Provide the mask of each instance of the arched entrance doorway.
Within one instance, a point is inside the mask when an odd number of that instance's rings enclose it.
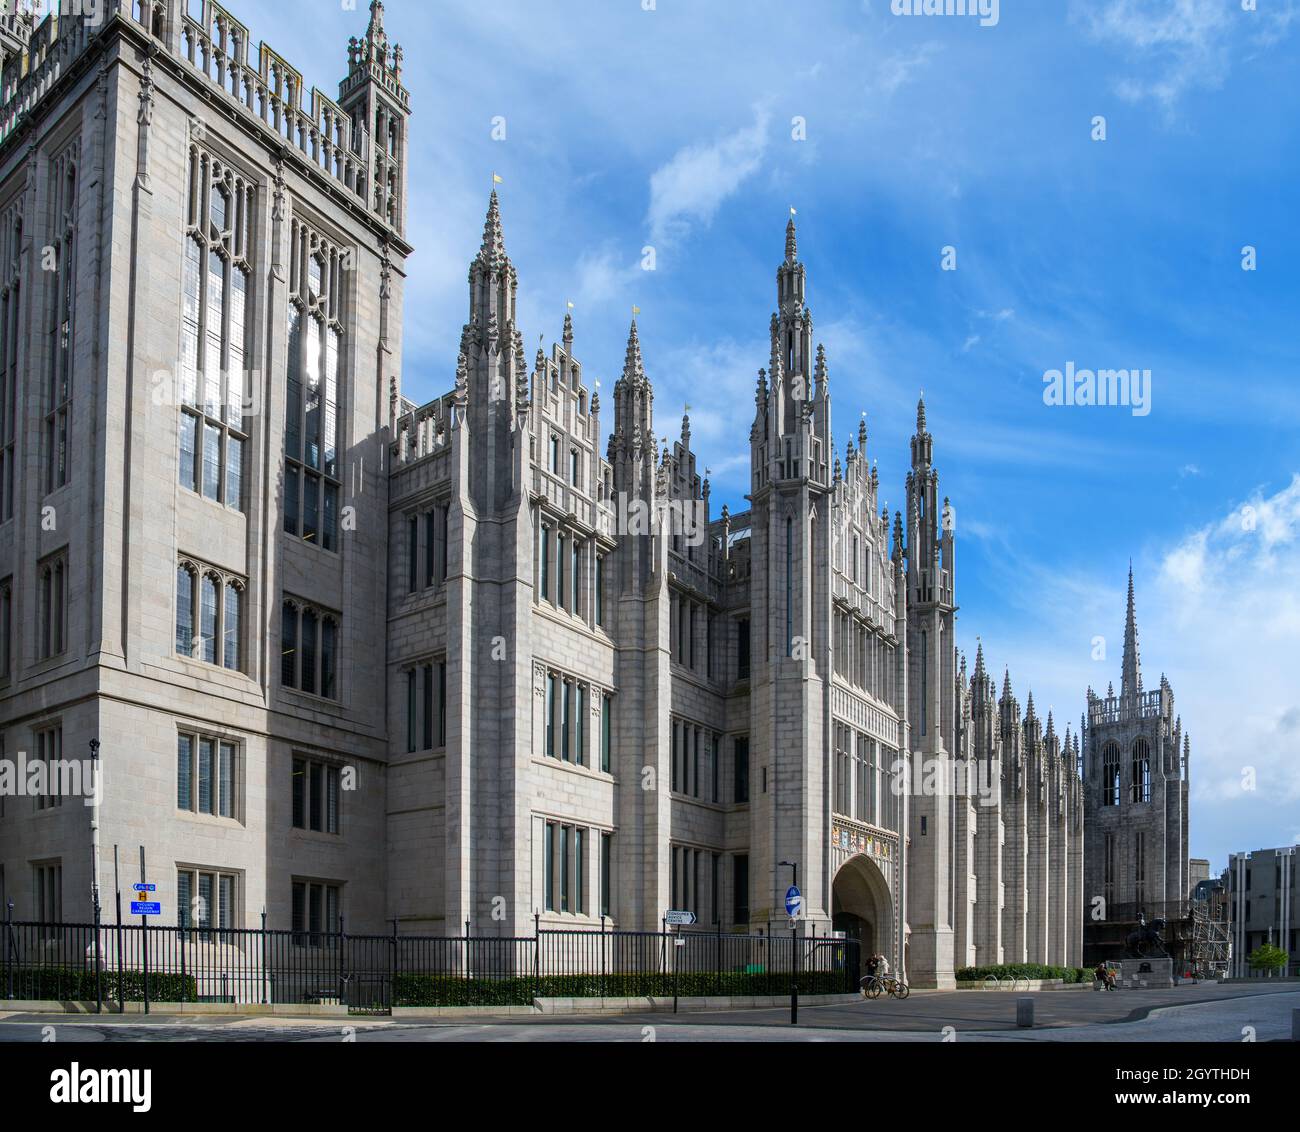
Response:
[[[897,957],[894,953],[893,903],[886,881],[876,864],[865,855],[857,854],[847,860],[835,875],[832,887],[832,917],[834,930],[846,932],[846,937],[860,941],[860,954],[864,963],[867,956],[879,952],[886,955],[892,966],[897,966]]]

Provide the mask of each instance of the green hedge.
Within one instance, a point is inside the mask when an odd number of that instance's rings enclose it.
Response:
[[[956,970],[957,981],[984,981],[991,974],[1001,979],[1009,977],[1036,980],[1061,980],[1066,983],[1076,983],[1084,981],[1091,976],[1084,968],[1052,966],[1037,964],[1004,964],[988,966],[967,967]]]
[[[94,971],[77,968],[22,968],[13,971],[13,987],[15,996],[21,999],[51,1001],[96,1001],[96,977]],[[194,976],[152,973],[148,976],[150,1001],[165,1002],[188,1002],[197,1000],[197,985]],[[142,970],[123,970],[121,983],[122,994],[125,1001],[144,1001],[144,978]],[[104,999],[118,1000],[118,971],[105,968],[101,975]],[[7,993],[9,974],[8,969],[0,964],[0,992]]]
[[[655,972],[601,976],[597,974],[552,975],[539,977],[515,976],[490,979],[437,974],[398,974],[393,979],[393,1005],[400,1007],[484,1006],[531,1005],[534,998],[669,997],[674,994],[674,976]],[[680,997],[777,995],[790,992],[789,973],[693,972],[676,975],[676,992]],[[799,990],[803,995],[844,993],[856,989],[848,986],[844,971],[800,973]]]

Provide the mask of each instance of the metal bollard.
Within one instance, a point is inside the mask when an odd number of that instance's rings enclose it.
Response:
[[[1018,1028],[1033,1028],[1034,1022],[1034,999],[1029,997],[1021,997],[1016,1000],[1016,1022]]]

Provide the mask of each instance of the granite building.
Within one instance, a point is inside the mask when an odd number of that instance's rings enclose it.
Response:
[[[1300,975],[1300,916],[1296,895],[1300,887],[1296,865],[1297,847],[1293,845],[1231,854],[1223,880],[1228,911],[1228,929],[1231,941],[1230,975],[1237,978],[1256,977],[1261,974],[1250,966],[1250,955],[1265,944],[1280,948],[1287,956],[1286,966],[1278,974],[1293,976]]]
[[[1111,686],[1103,697],[1088,689],[1085,740],[1085,827],[1086,949],[1090,959],[1117,958],[1127,932],[1140,920],[1164,919],[1170,924],[1164,938],[1170,945],[1187,932],[1177,926],[1188,919],[1191,889],[1188,832],[1190,738],[1175,711],[1173,689],[1163,673],[1156,691],[1144,690],[1140,662],[1132,570],[1129,575],[1120,691]],[[1181,955],[1182,943],[1172,950]]]
[[[991,679],[981,647],[970,672],[956,642],[955,522],[940,489],[923,402],[918,408],[903,514],[884,511],[864,419],[840,452],[832,437],[830,361],[815,341],[793,221],[788,224],[751,428],[748,509],[713,513],[687,417],[670,445],[655,430],[653,387],[635,321],[606,418],[566,317],[558,344],[527,359],[497,194],[468,274],[469,311],[448,392],[422,405],[403,397],[400,371],[409,100],[377,0],[335,99],[320,92],[213,0],[107,4],[102,22],[5,17],[0,153],[0,376],[7,414],[0,418],[0,731],[7,753],[50,767],[98,747],[99,801],[50,793],[2,799],[0,885],[25,919],[86,919],[94,886],[111,892],[113,846],[133,881],[141,846],[167,920],[318,929],[339,919],[362,930],[519,935],[541,926],[657,929],[667,908],[692,909],[704,926],[766,932],[786,926],[782,895],[797,871],[807,930],[848,932],[919,985],[950,985],[962,965],[1020,961],[1077,964],[1082,946],[1083,808],[1079,742]]]

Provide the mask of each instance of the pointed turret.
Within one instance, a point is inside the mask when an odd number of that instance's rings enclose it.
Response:
[[[631,322],[625,354],[625,360],[622,377],[626,380],[638,384],[646,381],[636,321],[634,317]]]
[[[1142,686],[1135,614],[1135,602],[1132,566],[1130,562],[1128,582],[1126,619],[1124,635],[1121,694],[1124,698],[1141,694]]]
[[[786,226],[785,253],[785,262],[789,265],[797,264],[797,243],[795,222],[792,215]]]
[[[361,197],[375,213],[401,234],[405,225],[406,197],[405,167],[408,139],[409,94],[402,82],[403,51],[399,44],[391,44],[384,26],[384,8],[380,0],[371,0],[369,22],[365,37],[348,39],[348,74],[339,84],[338,104],[343,112],[341,120],[352,140],[347,148],[367,156],[365,163],[373,189],[358,187]],[[337,123],[328,127],[330,136],[339,127]]]
[[[491,193],[484,228],[479,257],[481,261],[496,268],[506,257],[498,193],[493,189]]]

